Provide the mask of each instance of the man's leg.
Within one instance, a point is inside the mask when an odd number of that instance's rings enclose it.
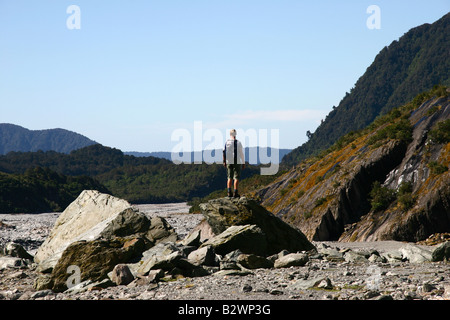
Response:
[[[234,195],[232,195],[236,198],[239,198],[240,196],[238,192],[238,188],[240,176],[241,170],[241,166],[242,165],[239,164],[235,165],[234,180]]]

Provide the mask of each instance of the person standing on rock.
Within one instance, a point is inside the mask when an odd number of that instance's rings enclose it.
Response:
[[[230,132],[230,139],[227,140],[223,151],[223,164],[227,171],[227,184],[228,198],[233,196],[236,198],[240,197],[238,191],[238,186],[241,172],[245,167],[245,157],[242,145],[240,141],[236,139],[236,130],[232,129]],[[234,194],[232,194],[231,188],[233,184],[234,179]]]

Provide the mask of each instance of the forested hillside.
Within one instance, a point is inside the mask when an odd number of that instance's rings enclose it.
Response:
[[[406,103],[422,92],[430,89],[436,84],[450,85],[450,23],[450,12],[433,24],[425,24],[410,30],[397,41],[393,41],[390,45],[381,50],[373,62],[359,79],[351,90],[347,92],[337,107],[334,107],[307,142],[292,151],[283,158],[283,164],[293,165],[329,147],[341,137],[351,131],[360,130],[372,122],[378,115],[387,113],[392,109]]]
[[[74,150],[88,146],[97,143],[82,135],[68,130],[62,129],[30,130],[14,124],[0,123],[0,155],[6,154],[11,151],[20,151],[24,152],[31,151],[39,151],[37,150],[47,151],[51,150],[63,153],[68,153]]]
[[[69,154],[58,153],[53,151],[25,152],[11,152],[6,155],[0,156],[0,170],[3,174],[4,183],[0,185],[0,191],[3,196],[3,203],[12,202],[2,208],[12,208],[12,203],[17,203],[17,210],[33,209],[31,197],[20,197],[24,194],[39,194],[30,190],[28,182],[32,181],[33,190],[40,190],[45,194],[48,185],[58,186],[64,194],[74,195],[73,199],[84,189],[94,188],[98,190],[105,190],[114,195],[134,203],[156,203],[188,201],[198,197],[203,197],[212,192],[226,187],[226,170],[220,164],[184,164],[176,165],[167,160],[153,157],[137,157],[124,155],[122,151],[97,144],[73,151]],[[254,166],[248,166],[242,173],[243,179],[259,172],[259,168]],[[29,175],[36,170],[40,173],[45,168],[45,179],[35,179]],[[79,189],[70,187],[74,182],[80,183]],[[61,207],[67,202],[52,200]],[[41,210],[46,206],[38,205],[35,210]],[[30,203],[23,206],[21,202]],[[82,181],[87,182],[81,187]]]

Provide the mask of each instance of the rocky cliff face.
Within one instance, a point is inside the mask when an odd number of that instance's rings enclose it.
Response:
[[[351,133],[342,138],[331,148],[320,156],[303,161],[273,183],[257,192],[264,206],[287,222],[299,228],[309,239],[351,241],[397,240],[414,241],[422,240],[434,233],[450,231],[450,174],[448,170],[450,159],[450,144],[448,140],[448,131],[450,112],[448,89],[442,87],[440,91],[434,90],[417,97],[411,102],[378,119],[363,131]],[[374,182],[379,182],[379,188],[374,191]]]

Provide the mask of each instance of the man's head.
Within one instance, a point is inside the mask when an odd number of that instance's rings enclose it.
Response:
[[[236,130],[235,129],[231,129],[230,132],[230,137],[235,138],[237,133],[236,134]]]

